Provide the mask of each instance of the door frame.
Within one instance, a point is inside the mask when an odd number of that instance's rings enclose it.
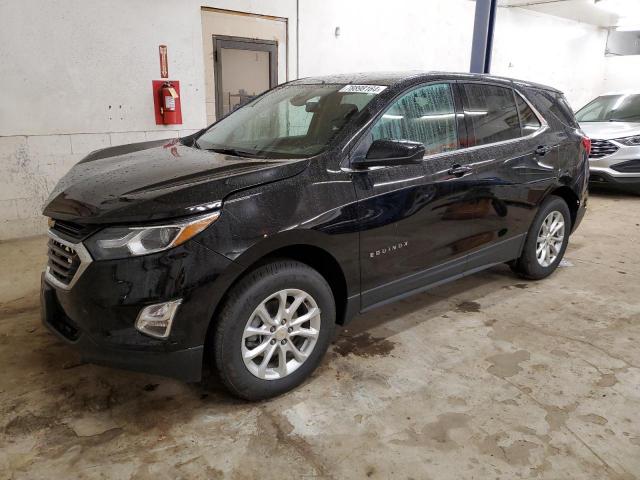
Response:
[[[222,79],[222,71],[221,52],[222,48],[255,51],[264,51],[269,53],[269,88],[271,89],[277,85],[278,68],[278,42],[273,40],[254,39],[250,38],[221,35],[212,35],[214,58],[214,80],[216,121],[220,120],[223,116]]]

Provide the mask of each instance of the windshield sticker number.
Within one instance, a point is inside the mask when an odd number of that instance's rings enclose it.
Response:
[[[386,86],[370,85],[347,85],[338,91],[344,93],[359,93],[372,94],[376,95],[380,93],[386,89]]]

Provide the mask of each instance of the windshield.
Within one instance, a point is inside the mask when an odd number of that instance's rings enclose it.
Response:
[[[580,122],[605,122],[609,121],[616,122],[640,122],[640,94],[625,94],[623,95],[605,95],[597,98],[585,106],[576,113],[576,119]]]
[[[357,117],[364,107],[375,97],[375,93],[354,92],[344,85],[287,85],[276,88],[235,111],[214,125],[196,141],[198,147],[233,155],[266,158],[301,158],[313,156],[323,151],[334,137],[344,128],[347,123]]]

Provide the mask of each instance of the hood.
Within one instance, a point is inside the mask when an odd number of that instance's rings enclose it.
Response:
[[[597,139],[608,140],[636,135],[640,135],[640,123],[614,122],[583,122],[579,124],[581,128],[588,137],[592,139]]]
[[[151,221],[187,215],[216,208],[225,197],[235,191],[293,176],[303,171],[309,160],[289,160],[255,159],[232,156],[185,146],[176,139],[169,142],[165,140],[112,147],[94,152],[73,167],[57,184],[46,203],[43,214],[50,217],[82,223],[126,223]]]

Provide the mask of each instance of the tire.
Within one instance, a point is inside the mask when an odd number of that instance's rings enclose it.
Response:
[[[277,260],[260,266],[246,274],[229,292],[218,319],[213,338],[214,366],[224,385],[234,396],[253,401],[274,397],[290,390],[301,384],[317,368],[333,337],[335,326],[335,304],[331,288],[321,274],[301,262],[290,260]],[[255,353],[257,348],[262,348],[262,352],[253,358],[247,358]],[[245,336],[245,329],[248,335],[259,331],[261,335]],[[288,310],[281,310],[282,298]],[[310,319],[301,324],[295,324],[306,317]],[[297,308],[292,304],[300,302]]]
[[[544,278],[553,273],[562,259],[566,250],[571,229],[571,218],[569,209],[563,198],[552,195],[543,201],[530,227],[521,256],[511,264],[512,270],[522,277],[527,279],[536,280]],[[548,250],[543,246],[542,250],[546,250],[552,254],[540,261],[537,251],[541,244],[538,244],[539,233],[542,237],[546,236],[542,229],[544,221],[551,222],[560,217],[564,224],[562,242],[558,241],[558,236],[552,236],[550,240],[553,246]]]

